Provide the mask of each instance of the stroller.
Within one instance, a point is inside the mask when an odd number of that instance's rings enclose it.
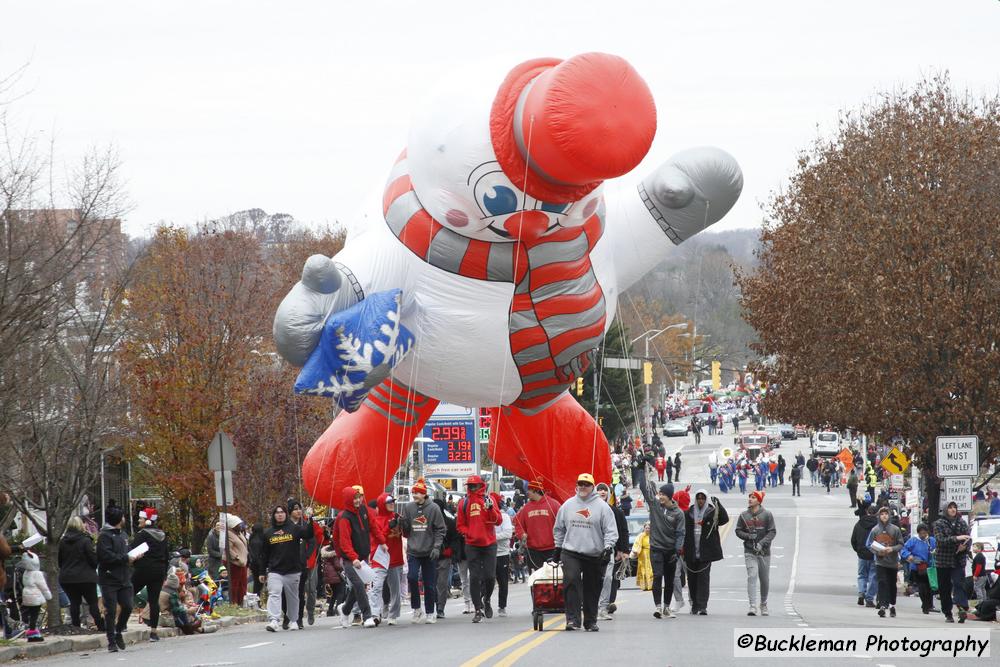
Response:
[[[548,613],[565,613],[565,602],[563,576],[561,565],[557,563],[545,563],[542,567],[532,573],[528,579],[528,584],[530,588],[533,608],[532,612],[533,624],[533,629],[540,632],[543,628],[543,614]]]

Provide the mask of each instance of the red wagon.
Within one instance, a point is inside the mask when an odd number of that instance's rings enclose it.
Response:
[[[533,609],[532,608],[533,629],[540,632],[543,628],[543,620],[544,614],[565,613],[565,590],[561,565],[556,563],[546,563],[538,570],[532,574],[529,580]]]

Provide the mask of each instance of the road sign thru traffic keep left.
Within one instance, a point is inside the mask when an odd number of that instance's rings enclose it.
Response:
[[[910,465],[910,461],[898,448],[894,447],[882,460],[880,466],[891,474],[903,474]]]

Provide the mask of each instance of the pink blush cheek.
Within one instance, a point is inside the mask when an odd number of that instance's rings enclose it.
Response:
[[[467,226],[469,222],[468,216],[462,211],[455,209],[450,209],[446,214],[446,221],[450,226],[459,228]]]
[[[596,197],[587,203],[585,207],[583,212],[583,216],[584,220],[589,219],[594,213],[598,205],[598,201]]]

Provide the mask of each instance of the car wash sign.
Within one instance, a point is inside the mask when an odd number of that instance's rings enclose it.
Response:
[[[940,436],[936,437],[937,463],[937,475],[942,478],[955,477],[965,477],[972,478],[978,476],[980,467],[979,460],[979,447],[978,436],[972,435],[965,436]]]

